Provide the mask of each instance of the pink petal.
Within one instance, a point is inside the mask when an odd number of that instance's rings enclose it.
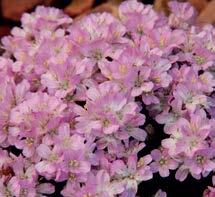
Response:
[[[51,194],[55,192],[55,186],[50,183],[41,183],[43,184],[39,184],[37,187],[37,191],[38,193],[47,194]]]
[[[79,150],[84,148],[85,146],[84,141],[85,139],[79,135],[78,134],[74,134],[71,138],[71,147],[70,145],[71,149],[75,150]]]
[[[69,136],[70,136],[70,127],[68,123],[64,123],[60,125],[59,130],[59,135],[64,136],[62,137]]]
[[[39,156],[45,159],[46,159],[50,156],[51,152],[50,148],[46,145],[44,144],[43,144],[39,145],[39,147],[37,148],[37,152]]]
[[[110,134],[117,131],[119,129],[119,125],[111,125],[109,126],[104,128],[103,131],[105,134]]]
[[[140,141],[145,141],[147,135],[145,131],[139,128],[136,128],[132,129],[132,131],[130,133],[131,136]]]
[[[42,161],[38,163],[35,165],[35,167],[39,174],[45,174],[43,173],[53,174],[56,170],[53,165],[49,165],[51,164],[47,161]]]

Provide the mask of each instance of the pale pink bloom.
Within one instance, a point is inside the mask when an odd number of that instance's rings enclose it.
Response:
[[[111,170],[111,174],[114,174],[114,177],[122,177],[122,181],[125,187],[125,194],[127,190],[128,191],[132,190],[135,194],[137,191],[137,187],[138,183],[142,181],[151,179],[152,177],[152,173],[149,166],[148,165],[151,161],[152,159],[150,155],[143,157],[138,161],[137,162],[137,157],[133,155],[130,155],[128,158],[127,165],[121,160],[116,160],[116,161],[112,163]]]
[[[196,151],[200,149],[207,148],[208,144],[205,140],[210,133],[212,128],[212,124],[213,124],[210,120],[206,118],[206,114],[203,110],[199,110],[192,114],[190,116],[190,120],[189,120],[182,118],[175,124],[170,125],[170,126],[167,131],[171,134],[171,138],[166,139],[162,141],[162,145],[170,151],[168,152],[172,155],[183,153],[189,157],[192,157],[195,152]]]
[[[77,134],[71,134],[70,128],[69,124],[65,123],[64,123],[62,124],[61,124],[58,130],[58,134],[55,137],[54,141],[55,147],[61,151],[63,151],[67,149],[71,149],[76,151],[77,150],[83,149],[85,146],[84,141],[85,139],[79,135]]]
[[[134,97],[139,96],[141,95],[149,92],[152,91],[152,90],[154,86],[153,82],[150,81],[149,76],[150,78],[151,69],[147,67],[142,67],[141,70],[139,70],[137,75],[136,76],[133,81],[134,84],[132,89],[131,94]]]
[[[179,84],[176,88],[174,92],[173,93],[175,99],[178,100],[184,104],[186,108],[192,112],[196,109],[196,107],[200,105],[202,106],[206,106],[207,101],[207,97],[203,94],[199,94],[194,91],[191,89],[190,89],[184,85]]]
[[[119,14],[122,19],[123,19],[124,15],[126,15],[132,13],[142,13],[144,9],[144,5],[141,3],[135,0],[129,0],[131,1],[126,1],[121,4],[120,5],[119,10]]]
[[[64,155],[64,160],[62,164],[61,165],[61,170],[68,173],[68,172],[73,173],[78,176],[84,174],[88,173],[91,169],[91,165],[89,161],[88,161],[84,151],[83,149],[81,150],[72,150],[64,151],[63,157]]]
[[[189,4],[191,3],[179,3],[172,1],[173,2],[169,2],[169,4],[168,4],[172,12],[170,15],[169,20],[169,24],[175,27],[187,28],[189,23],[190,24],[194,22],[196,16],[196,12],[194,8]]]
[[[214,164],[215,130],[213,93],[214,89],[214,45],[215,31],[213,25],[195,26],[196,14],[193,8],[187,3],[170,2],[170,16],[156,13],[151,5],[144,5],[136,0],[130,0],[122,3],[119,7],[119,19],[108,13],[93,13],[74,21],[59,9],[39,6],[31,14],[25,13],[21,19],[22,25],[13,28],[10,35],[1,40],[0,77],[0,196],[24,196],[29,197],[56,196],[55,189],[62,185],[61,195],[68,197],[84,197],[88,196],[111,197],[117,196],[126,197],[135,197],[140,183],[147,180],[152,179],[153,173],[159,172],[162,177],[167,177],[171,170],[176,170],[176,178],[183,182],[190,173],[196,179],[208,176],[215,168]],[[161,148],[153,150],[150,155],[139,157],[144,147],[150,144],[150,135],[145,144],[147,134],[145,128],[150,133],[154,132],[145,123],[164,131],[166,136],[161,142]],[[214,196],[214,186],[208,188],[204,195],[208,197]],[[165,193],[160,190],[154,196],[166,197]],[[161,125],[157,127],[154,123],[154,119]],[[161,135],[154,131],[155,138]]]
[[[40,144],[37,148],[37,153],[40,157],[42,160],[35,165],[35,168],[40,175],[44,176],[48,179],[55,178],[56,176],[57,171],[60,170],[59,168],[62,161],[63,161],[63,157],[62,153],[57,152],[55,148],[51,149],[46,145],[44,144]]]
[[[85,107],[87,110],[76,107],[77,113],[81,115],[75,119],[79,122],[76,125],[76,129],[81,132],[91,132],[92,130],[96,130],[101,131],[105,134],[111,134],[117,132],[121,126],[122,126],[126,123],[128,119],[130,119],[136,115],[138,111],[138,105],[131,101],[126,98],[126,95],[116,92],[120,88],[115,84],[109,83],[105,83],[100,84],[97,88],[93,87],[88,90],[86,94],[87,94],[88,99]]]
[[[26,14],[28,13],[23,14],[22,18],[21,19],[23,25],[31,29],[48,29],[52,30],[57,27],[57,26],[70,24],[72,21],[72,19],[66,15],[60,10],[55,8],[47,8],[43,6],[38,6],[33,14]]]
[[[114,196],[122,193],[124,189],[123,184],[116,180],[117,181],[109,179],[111,178],[107,172],[103,170],[100,170],[96,175],[96,189],[98,194],[105,197]]]
[[[203,176],[207,176],[215,167],[215,163],[212,159],[214,156],[214,152],[210,149],[201,149],[197,151],[196,151],[192,158],[189,158],[185,159],[185,164],[189,169],[190,172],[192,176],[199,179],[200,177],[201,179],[201,173]]]
[[[165,177],[169,176],[170,173],[169,170],[173,170],[177,168],[178,166],[178,162],[174,160],[174,159],[169,156],[167,150],[160,150],[156,149],[151,152],[152,159],[154,160],[150,165],[151,169],[153,173],[158,172],[159,172],[160,176]]]
[[[101,40],[104,39],[104,40],[109,37],[109,28],[118,21],[117,19],[110,14],[106,12],[102,13],[99,13],[91,14],[86,17],[83,17],[78,23],[84,31],[86,31],[89,35],[91,39],[91,41]],[[117,25],[116,27],[118,27]]]
[[[45,93],[33,93],[29,95],[29,96],[26,100],[15,107],[11,112],[10,118],[10,122],[16,125],[23,123],[27,124],[26,123],[30,124],[34,120],[32,116],[36,113],[43,112],[49,114],[50,117],[47,119],[50,119],[58,116],[62,116],[62,113],[66,106],[66,105],[61,102],[60,100]],[[45,123],[40,123],[43,124]]]

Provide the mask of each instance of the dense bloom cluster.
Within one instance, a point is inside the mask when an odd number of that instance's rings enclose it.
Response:
[[[151,179],[156,171],[163,177],[169,176],[171,170],[176,170],[175,178],[183,182],[190,173],[196,180],[205,177],[215,170],[215,96],[214,92],[215,80],[215,28],[211,25],[199,26],[195,24],[196,11],[187,3],[169,2],[171,13],[169,17],[157,13],[153,10],[151,5],[144,5],[134,0],[122,2],[119,8],[119,18],[115,18],[109,13],[95,13],[74,21],[57,9],[39,6],[32,14],[25,13],[21,20],[22,26],[13,28],[10,36],[4,37],[1,42],[3,51],[0,61],[0,197],[21,196],[29,197],[44,196],[55,193],[55,184],[64,183],[60,194],[66,197],[113,197],[118,195],[122,197],[132,197],[136,195],[139,183]],[[145,109],[159,124],[164,125],[164,131],[169,137],[161,141],[161,146],[145,155],[138,157],[138,153],[147,145],[147,134],[144,123],[147,117],[142,113]],[[215,187],[211,186],[203,195],[208,196],[215,196]],[[160,190],[154,195],[158,197],[165,197],[166,193]]]

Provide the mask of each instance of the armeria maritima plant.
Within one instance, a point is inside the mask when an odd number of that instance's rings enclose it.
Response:
[[[150,5],[144,5],[134,0],[122,2],[119,8],[119,19],[107,13],[101,13],[91,14],[75,21],[55,8],[47,8],[40,6],[31,14],[25,13],[21,19],[21,27],[12,28],[11,35],[2,39],[2,47],[4,51],[0,59],[0,193],[0,197],[24,197],[57,196],[55,189],[61,184],[61,195],[67,197],[135,197],[140,183],[152,179],[154,173],[159,173],[161,177],[169,177],[170,171],[175,170],[175,178],[183,182],[189,174],[196,179],[202,179],[215,171],[215,96],[214,92],[215,80],[215,28],[211,25],[197,26],[196,21],[196,11],[187,3],[169,2],[171,13],[169,17],[156,13]],[[160,142],[160,146],[143,155],[138,154],[147,144],[149,140],[145,122],[148,118],[153,119],[163,126],[163,131],[167,137]],[[210,187],[204,192],[204,196],[211,197],[215,196],[214,180]],[[154,196],[162,197],[169,195],[160,190]]]

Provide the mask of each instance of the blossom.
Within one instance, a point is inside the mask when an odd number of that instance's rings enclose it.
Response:
[[[69,151],[65,152],[64,157],[65,167],[63,163],[63,170],[69,171],[69,172],[77,174],[82,173],[86,173],[90,171],[90,166],[91,166],[89,162],[87,161],[85,161],[85,157],[83,150],[78,150],[80,151]]]
[[[205,148],[208,147],[207,143],[205,140],[211,131],[212,126],[212,122],[206,118],[206,114],[203,110],[199,110],[192,114],[190,116],[190,120],[185,119],[181,119],[178,123],[178,125],[174,125],[170,130],[173,129],[172,138],[165,140],[162,142],[163,146],[168,147],[168,149],[173,149],[170,151],[174,154],[183,153],[190,157],[199,149]]]
[[[151,91],[152,90],[154,86],[153,82],[150,81],[149,78],[151,71],[151,69],[147,67],[142,67],[142,69],[138,71],[138,73],[134,79],[134,84],[132,90],[131,95],[135,97],[144,94],[142,93],[147,93]]]
[[[23,14],[20,27],[14,27],[11,31],[11,35],[4,37],[1,41],[2,53],[0,59],[0,196],[25,196],[29,197],[50,195],[56,196],[59,191],[62,196],[87,197],[91,196],[112,197],[116,196],[127,197],[135,197],[140,183],[152,179],[154,173],[159,172],[161,177],[168,177],[171,170],[176,170],[175,178],[183,182],[189,174],[196,179],[206,177],[215,169],[214,160],[215,135],[214,102],[214,29],[213,25],[196,26],[196,11],[189,3],[169,2],[170,16],[154,12],[152,5],[144,5],[136,0],[131,0],[120,3],[118,11],[118,18],[109,13],[92,13],[74,21],[60,10],[56,8],[36,7],[32,13]],[[147,125],[153,125],[156,144],[161,143],[160,147],[151,150],[151,139],[149,130]],[[214,179],[213,186],[209,186],[203,196],[214,196]],[[166,197],[166,193],[160,190],[154,195]],[[161,142],[157,141],[160,134],[165,136]],[[55,192],[55,186],[61,190]],[[151,154],[144,154],[150,150]],[[156,128],[160,129],[158,135]]]
[[[196,15],[194,8],[188,3],[184,3],[178,4],[173,1],[172,2],[168,2],[170,3],[168,4],[172,12],[172,13],[169,18],[169,23],[174,26],[179,26],[184,28],[184,27],[186,28],[189,23],[192,23]]]
[[[150,166],[152,170],[152,172],[159,172],[159,173],[162,177],[166,177],[169,176],[169,170],[173,170],[177,168],[178,166],[178,165],[177,161],[176,161],[169,156],[167,151],[165,150],[159,151],[161,150],[156,149],[151,152],[152,159],[155,161],[151,163]]]
[[[5,78],[2,77],[1,87],[0,94],[0,109],[2,116],[1,114],[0,123],[0,144],[7,147],[8,146],[7,137],[8,139],[9,121],[10,111],[13,107],[14,103],[13,94],[13,86],[9,79]]]
[[[22,16],[21,20],[23,24],[24,25],[30,29],[30,28],[35,29],[33,28],[46,29],[50,29],[52,30],[58,26],[63,25],[70,24],[72,21],[72,19],[67,16],[61,11],[59,9],[53,8],[46,8],[43,6],[38,6],[33,14],[30,14],[32,15],[26,13]]]
[[[122,193],[122,192],[124,189],[123,184],[116,181],[111,181],[110,178],[109,174],[105,171],[104,170],[100,170],[96,175],[96,180],[97,186],[96,184],[97,192],[98,194],[104,196],[114,196],[114,195]]]
[[[173,48],[176,47],[180,48],[182,44],[183,43],[184,43],[186,37],[185,36],[183,31],[179,30],[174,30],[172,31],[169,26],[163,26],[165,27],[160,27],[156,29],[156,33],[153,29],[151,33],[152,34],[147,34],[140,39],[142,39],[141,42],[146,42],[148,41],[150,48],[156,49],[160,49],[160,53],[163,54],[170,54]]]
[[[120,126],[123,126],[131,117],[136,115],[138,110],[138,106],[134,102],[130,101],[121,93],[116,92],[119,88],[117,85],[109,83],[103,83],[98,86],[98,88],[92,86],[87,92],[88,99],[86,105],[87,111],[83,109],[79,109],[78,113],[82,116],[75,118],[78,122],[76,125],[77,130],[81,132],[91,132],[93,128],[95,130],[101,131],[105,134],[111,134],[117,132],[120,128]]]
[[[185,164],[189,169],[191,173],[194,177],[200,178],[199,176],[201,173],[204,177],[206,175],[214,169],[215,165],[214,161],[212,161],[213,156],[214,152],[209,149],[201,149],[197,151],[196,151],[193,157],[186,160],[185,159]]]
[[[18,126],[22,124],[23,123],[27,126],[26,130],[32,127],[31,123],[32,124],[34,120],[36,121],[39,119],[34,119],[37,113],[38,114],[42,116],[40,119],[41,128],[45,128],[45,127],[50,119],[56,117],[61,116],[62,111],[65,109],[66,105],[62,103],[59,99],[50,96],[45,93],[40,93],[38,94],[34,93],[28,96],[30,97],[15,107],[12,111],[10,117],[10,122]],[[48,113],[50,117],[45,117]],[[45,130],[40,130],[41,133],[45,132],[43,131]],[[38,124],[37,127],[39,127]]]
[[[85,146],[84,141],[85,139],[79,135],[77,134],[71,134],[70,128],[68,123],[65,123],[60,125],[58,131],[58,135],[56,135],[54,141],[55,147],[59,149],[59,151],[63,150],[63,151],[67,149],[78,150],[83,149]]]
[[[56,148],[50,149],[47,145],[43,144],[40,144],[37,148],[37,154],[39,155],[42,160],[35,165],[35,169],[36,169],[38,173],[44,176],[48,179],[54,178],[56,175],[58,168],[59,170],[60,164],[63,160],[63,155],[55,149]]]
[[[109,31],[111,27],[115,29],[117,33],[117,28],[122,29],[122,25],[118,23],[118,20],[108,13],[94,13],[96,14],[91,14],[86,17],[84,17],[78,22],[78,26],[79,24],[81,28],[82,29],[88,33],[92,41],[95,41],[103,39],[109,39],[109,36],[111,36],[107,34],[111,33]],[[118,34],[121,35],[123,35],[124,30],[123,32],[122,30],[122,34]],[[114,33],[113,35],[110,37],[114,37]]]
[[[194,93],[196,92],[192,90],[191,90],[184,85],[178,85],[173,93],[174,96],[176,100],[179,100],[179,102],[183,103],[188,110],[194,111],[198,105],[206,106],[207,98],[205,95],[201,94]]]
[[[150,5],[148,5],[146,6],[140,3],[135,0],[131,1],[124,2],[120,5],[119,10],[119,15],[121,19],[129,31],[131,32],[134,39],[138,38],[138,34],[141,36],[145,31],[146,30],[152,30],[152,29],[155,25],[155,23],[158,18],[158,17]]]
[[[122,181],[125,186],[125,190],[123,193],[123,195],[130,193],[131,195],[133,194],[134,195],[137,191],[137,186],[139,182],[144,180],[148,180],[152,178],[152,173],[149,166],[147,165],[151,162],[152,158],[148,155],[144,157],[142,157],[137,163],[137,157],[134,155],[130,155],[128,158],[127,165],[121,160],[117,160],[114,162],[113,163],[111,167],[111,172],[116,175],[114,176],[119,178],[122,177],[123,179],[123,181]]]

